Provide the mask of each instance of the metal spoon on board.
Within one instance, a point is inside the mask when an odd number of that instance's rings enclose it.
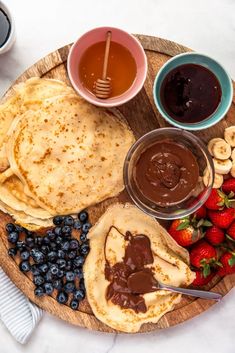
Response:
[[[222,294],[208,291],[199,290],[184,288],[176,287],[171,285],[167,285],[159,282],[155,279],[150,271],[140,271],[130,275],[127,282],[128,286],[132,293],[139,294],[143,294],[159,290],[165,290],[186,295],[197,297],[204,299],[214,300],[219,301],[222,299]]]

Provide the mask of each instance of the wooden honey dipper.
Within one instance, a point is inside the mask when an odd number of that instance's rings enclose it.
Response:
[[[97,80],[94,84],[94,92],[97,98],[105,99],[109,97],[111,93],[111,82],[110,78],[107,78],[107,70],[109,54],[111,38],[112,33],[110,32],[112,31],[108,31],[107,33],[105,49],[104,60],[103,67],[102,78]]]

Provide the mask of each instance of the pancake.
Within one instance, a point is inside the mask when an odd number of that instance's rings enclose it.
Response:
[[[7,145],[7,154],[11,169],[18,177],[26,187],[25,192],[36,201],[37,205],[46,210],[52,215],[61,214],[73,214],[89,206],[116,195],[124,189],[123,178],[123,165],[126,154],[134,141],[134,137],[127,124],[122,120],[110,113],[93,106],[72,94],[44,100],[39,109],[26,111],[11,130],[11,136]]]
[[[133,333],[138,332],[142,324],[147,323],[156,323],[164,314],[173,309],[175,304],[179,302],[181,298],[181,294],[177,294],[162,290],[144,294],[147,311],[137,313],[133,310],[129,308],[125,309],[109,300],[106,299],[106,293],[109,283],[105,276],[105,265],[107,260],[113,264],[123,258],[125,250],[125,239],[123,242],[123,235],[129,230],[134,237],[138,234],[143,234],[149,238],[154,261],[151,267],[153,271],[155,279],[167,284],[178,286],[187,286],[194,280],[195,274],[189,269],[189,255],[186,249],[179,246],[170,236],[167,232],[156,220],[145,214],[136,207],[129,204],[123,205],[119,204],[115,204],[108,209],[99,220],[91,229],[89,233],[90,245],[90,252],[87,257],[84,268],[84,277],[88,301],[96,317],[101,321],[112,328],[120,331]]]
[[[5,150],[5,145],[7,141],[7,133],[11,125],[15,118],[20,116],[29,109],[38,109],[44,99],[67,93],[70,94],[74,91],[64,83],[59,80],[39,78],[35,77],[29,79],[23,83],[18,84],[14,89],[13,95],[0,105],[0,172],[1,172],[7,169],[9,165]]]

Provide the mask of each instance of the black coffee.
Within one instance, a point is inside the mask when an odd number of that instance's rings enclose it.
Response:
[[[10,21],[5,12],[0,8],[0,48],[6,43],[10,35],[11,30],[11,26]]]

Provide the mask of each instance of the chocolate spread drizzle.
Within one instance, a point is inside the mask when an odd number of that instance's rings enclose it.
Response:
[[[128,230],[125,235],[121,233],[128,242],[122,262],[118,262],[114,266],[110,266],[106,259],[105,272],[105,277],[110,283],[107,289],[106,295],[106,299],[111,301],[122,308],[134,310],[137,313],[142,312],[146,312],[147,309],[143,295],[134,293],[137,286],[143,294],[151,291],[149,282],[154,283],[153,274],[151,268],[145,268],[145,266],[153,263],[154,261],[149,238],[141,233],[135,236],[133,236]],[[140,284],[140,279],[143,273],[144,272],[149,273],[149,281],[145,281]],[[131,278],[131,274],[139,272],[139,275]]]

